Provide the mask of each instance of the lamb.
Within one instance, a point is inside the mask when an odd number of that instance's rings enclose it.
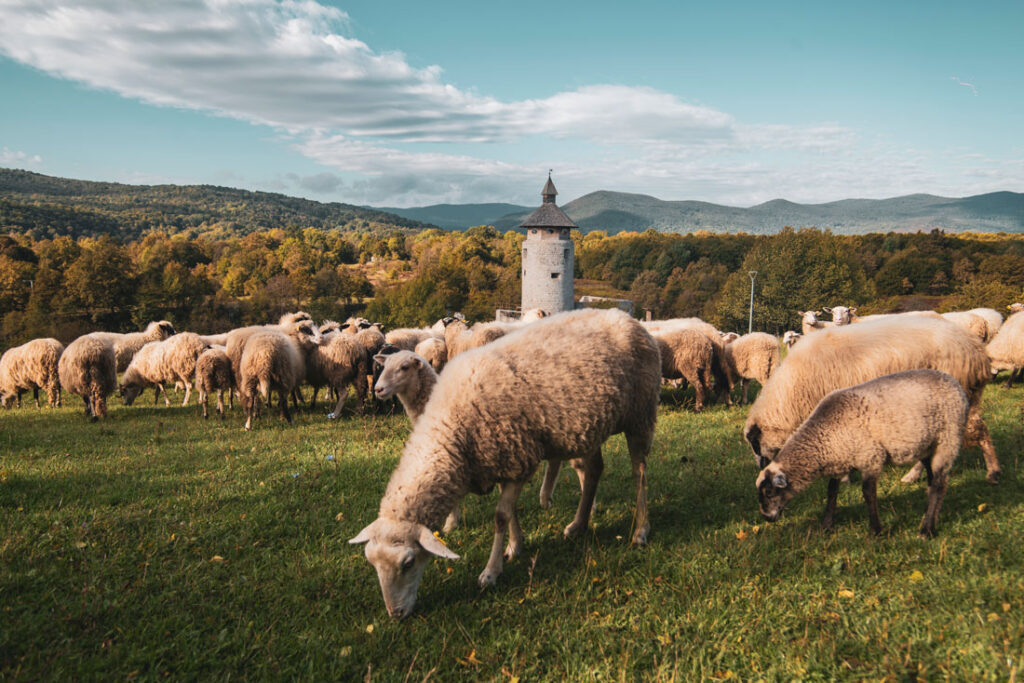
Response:
[[[0,357],[0,403],[5,408],[9,408],[15,399],[18,407],[22,405],[21,396],[24,391],[32,389],[36,407],[39,407],[39,389],[45,389],[50,407],[61,406],[61,399],[58,364],[65,347],[58,341],[52,338],[34,339],[20,346],[9,349]]]
[[[961,327],[979,339],[983,344],[989,341],[988,334],[989,326],[984,318],[974,313],[968,312],[948,312],[941,314],[943,318]]]
[[[743,336],[725,346],[725,355],[731,376],[738,377],[743,388],[743,404],[748,403],[748,380],[755,380],[763,387],[780,363],[779,341],[772,335],[759,332],[755,332]]]
[[[416,345],[414,352],[428,361],[434,371],[439,373],[443,368],[447,361],[447,348],[444,339],[433,337],[425,340]]]
[[[245,344],[239,364],[240,378],[239,389],[246,413],[245,431],[250,431],[253,418],[257,416],[260,398],[270,404],[272,391],[277,391],[279,395],[279,405],[282,415],[290,425],[292,419],[287,403],[288,396],[300,385],[306,376],[307,358],[321,342],[319,331],[311,321],[302,321],[293,325],[288,334],[269,329],[254,333]]]
[[[824,321],[819,321],[818,316],[822,313],[812,310],[798,312],[802,319],[802,334],[805,336],[819,330],[836,326],[836,322]]]
[[[121,394],[126,405],[130,406],[141,392],[148,386],[153,386],[158,398],[163,389],[163,383],[180,383],[186,388],[182,406],[188,405],[198,357],[208,348],[200,336],[189,332],[184,332],[172,336],[162,341],[147,343],[134,357],[125,372],[121,385]],[[165,403],[169,405],[169,400],[164,392]]]
[[[195,376],[195,386],[198,393],[198,401],[202,408],[202,415],[204,419],[208,419],[208,406],[210,393],[216,392],[217,398],[217,410],[222,420],[225,415],[223,397],[227,391],[233,409],[233,374],[231,370],[230,360],[227,355],[224,347],[211,347],[201,353],[196,361]]]
[[[369,358],[364,347],[354,334],[335,333],[315,348],[309,358],[307,380],[313,387],[312,403],[315,407],[316,394],[321,386],[327,386],[337,394],[335,410],[328,415],[328,419],[340,418],[347,392],[347,387],[351,384],[356,391],[359,409],[363,408],[367,392],[366,378],[371,372]]]
[[[107,340],[113,343],[115,351],[118,373],[126,370],[133,356],[147,343],[154,341],[161,341],[175,334],[174,326],[168,321],[150,322],[144,331],[132,333],[93,332],[90,336],[99,339]]]
[[[925,538],[934,536],[940,509],[946,491],[948,474],[959,453],[970,408],[966,393],[954,377],[935,370],[911,370],[885,376],[828,394],[787,441],[774,460],[761,471],[756,481],[761,513],[770,523],[776,521],[789,500],[822,476],[829,476],[827,505],[821,524],[826,529],[832,526],[840,480],[852,470],[861,471],[863,495],[868,508],[870,530],[876,535],[882,531],[877,508],[877,481],[886,463],[902,464],[921,463],[928,475],[929,488],[927,510],[920,526],[920,535]]]
[[[977,340],[954,324],[938,318],[903,315],[820,331],[797,344],[765,385],[751,408],[743,432],[761,468],[774,458],[787,439],[827,393],[885,375],[912,369],[932,369],[946,372],[959,381],[970,399],[970,408],[965,445],[979,445],[985,457],[988,482],[998,483],[1000,469],[992,439],[981,413],[982,392],[989,379],[989,360]],[[919,470],[915,467],[904,480],[914,478]]]
[[[696,394],[694,411],[699,412],[703,409],[705,398],[712,382],[712,368],[714,352],[712,343],[706,336],[695,330],[689,329],[680,329],[652,335],[659,348],[662,377],[669,380],[684,379],[694,386]],[[542,506],[546,508],[550,498],[550,493],[546,502],[542,494]]]
[[[62,354],[58,363],[58,373],[61,386],[69,392],[82,396],[85,403],[85,415],[93,422],[107,415],[106,399],[117,387],[117,359],[114,342],[111,338],[89,334],[78,338],[69,344]]]
[[[786,349],[790,349],[804,336],[800,333],[796,332],[792,330],[787,330],[784,334],[782,339],[782,343],[788,348]]]
[[[459,559],[432,533],[467,492],[486,493],[497,483],[502,491],[495,515],[495,535],[490,557],[479,579],[480,586],[492,586],[503,568],[502,550],[506,533],[511,528],[508,559],[522,552],[523,538],[514,512],[520,491],[543,459],[580,459],[587,475],[575,520],[564,530],[567,537],[585,531],[602,466],[601,445],[611,434],[625,432],[637,493],[635,544],[644,545],[649,531],[646,501],[646,460],[653,438],[661,373],[657,344],[633,318],[621,311],[590,309],[554,315],[455,359],[445,370],[412,433],[380,504],[379,517],[356,535],[349,543],[366,543],[365,556],[376,569],[388,613],[398,619],[412,613],[420,580],[430,555]]]
[[[823,307],[822,311],[831,314],[833,318],[832,322],[837,326],[846,325],[859,321],[855,313],[857,309],[843,306],[830,307]]]

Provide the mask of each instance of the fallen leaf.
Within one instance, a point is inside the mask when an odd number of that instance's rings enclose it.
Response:
[[[998,621],[1001,619],[1000,618],[998,614],[994,612],[990,612],[987,616],[987,621],[992,622]]]
[[[216,563],[222,563],[224,562],[224,558],[222,556],[218,555],[213,555],[215,556],[211,557],[210,561]]]
[[[347,657],[351,654],[353,649],[352,646],[345,646],[340,649],[339,656],[343,657]]]
[[[370,624],[366,626],[366,633],[371,634],[373,633],[374,629],[374,624]]]
[[[987,503],[983,503],[978,505],[977,509],[979,513],[983,513],[985,512],[987,508]]]
[[[842,599],[852,599],[855,595],[854,591],[847,589],[842,589],[837,592],[837,596]]]
[[[88,544],[80,541],[75,543],[75,547],[81,549],[87,547]]]
[[[1003,602],[1005,603],[1002,603],[1002,610],[1005,612],[1009,612],[1011,608],[1011,604],[1007,602]]]
[[[344,513],[343,512],[339,512],[335,517],[336,522],[337,521],[342,521],[344,517]]]
[[[923,581],[924,577],[921,571],[915,570],[909,575],[909,580],[916,583]]]
[[[736,538],[741,541],[745,540],[746,539],[748,535],[744,530],[741,530],[735,534]]]
[[[658,641],[661,645],[666,646],[672,643],[672,639],[670,635],[664,634],[662,635],[658,635],[657,638]]]

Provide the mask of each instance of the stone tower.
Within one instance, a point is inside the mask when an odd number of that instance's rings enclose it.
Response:
[[[541,308],[550,315],[574,309],[574,245],[570,237],[570,230],[577,227],[555,203],[556,190],[550,176],[542,191],[543,202],[539,208],[527,217],[519,227],[526,230],[526,237],[522,249],[522,310]]]

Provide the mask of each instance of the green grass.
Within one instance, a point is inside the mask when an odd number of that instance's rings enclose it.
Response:
[[[884,535],[871,539],[858,486],[844,487],[833,533],[816,528],[824,497],[823,481],[792,503],[780,523],[765,525],[757,512],[754,462],[741,436],[746,409],[713,407],[699,415],[665,401],[650,462],[651,543],[645,550],[627,547],[634,501],[624,440],[610,439],[592,530],[577,542],[560,538],[579,498],[574,474],[566,467],[550,510],[538,509],[536,480],[524,492],[520,505],[527,555],[508,565],[495,590],[481,591],[475,582],[489,552],[494,496],[466,499],[464,525],[447,539],[462,561],[433,563],[423,577],[416,614],[400,624],[387,618],[374,571],[348,539],[371,521],[409,429],[404,417],[347,417],[332,423],[307,408],[290,428],[268,415],[247,435],[238,410],[225,421],[198,419],[195,408],[113,405],[108,420],[88,425],[74,397],[71,408],[6,410],[0,416],[0,674],[9,679],[277,678],[415,680],[434,679],[762,679],[901,678],[1007,679],[1015,676],[1024,648],[1024,498],[1019,476],[1022,389],[987,391],[986,411],[1005,473],[998,488],[985,484],[980,452],[970,448],[958,462],[934,541],[919,540],[916,532],[926,503],[923,485],[902,486],[894,469],[879,484]]]

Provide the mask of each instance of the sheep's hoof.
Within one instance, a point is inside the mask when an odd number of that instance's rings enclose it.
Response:
[[[986,481],[991,484],[996,485],[1000,483],[1001,477],[1001,471],[997,470],[998,471],[989,472],[986,477]]]
[[[919,474],[913,469],[903,476],[900,481],[903,483],[908,484],[914,483],[918,480]]]
[[[550,495],[546,496],[542,495],[539,500],[539,504],[542,509],[549,509],[552,504],[552,498]]]
[[[493,587],[496,583],[499,573],[486,569],[479,575],[478,582],[482,589]]]
[[[586,530],[587,526],[585,523],[578,523],[575,521],[566,527],[565,528],[563,534],[566,539],[580,535]]]
[[[648,530],[644,529],[637,531],[634,535],[632,539],[632,544],[638,547],[642,547],[646,546],[647,542],[647,538]]]
[[[510,562],[518,557],[522,554],[522,546],[509,543],[505,550],[504,555],[505,560]]]

